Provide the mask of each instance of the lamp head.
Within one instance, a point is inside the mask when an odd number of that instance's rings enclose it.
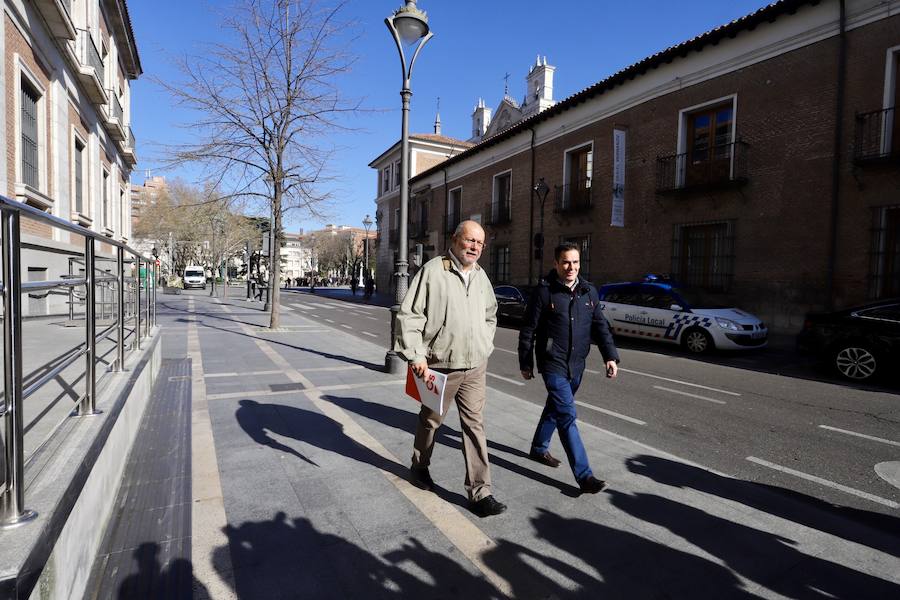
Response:
[[[393,22],[402,43],[408,46],[414,43],[428,34],[429,30],[427,14],[423,11],[419,10],[416,5],[416,0],[406,0],[405,6],[398,8],[390,18]]]

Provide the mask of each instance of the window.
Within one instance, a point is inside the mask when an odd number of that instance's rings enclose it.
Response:
[[[509,281],[510,259],[510,249],[508,245],[494,247],[492,253],[492,270],[494,283],[504,283]]]
[[[505,223],[509,221],[511,217],[511,170],[493,177],[493,189],[491,209],[491,223]]]
[[[102,188],[101,192],[102,196],[101,226],[105,228],[109,228],[111,224],[111,220],[109,211],[110,207],[109,198],[109,173],[104,169],[102,173]]]
[[[391,167],[390,166],[383,168],[382,175],[382,193],[387,193],[392,188],[390,187],[391,181]]]
[[[569,242],[576,244],[578,246],[580,255],[580,268],[579,277],[585,279],[590,280],[591,276],[590,270],[591,242],[591,235],[583,235],[585,236],[568,237],[564,236],[560,238],[560,243]]]
[[[686,287],[692,287],[715,292],[725,292],[730,288],[733,272],[733,222],[716,222],[682,225],[675,225],[673,240],[672,273],[679,282]]]
[[[593,165],[593,156],[592,143],[566,152],[564,170],[565,175],[561,208],[564,210],[591,207],[591,192]]]
[[[394,185],[393,183],[394,188],[399,188],[400,186],[401,171],[400,166],[400,162],[398,161],[393,164],[394,174]]]
[[[873,236],[870,263],[870,283],[869,297],[874,298],[886,298],[900,295],[900,205],[885,207],[877,207],[874,211]]]
[[[76,213],[85,214],[84,202],[85,196],[85,162],[84,158],[85,152],[85,145],[76,137],[74,144],[74,158],[73,162],[74,180],[74,210]]]
[[[456,188],[449,191],[446,215],[446,223],[445,232],[452,234],[461,220],[461,198],[462,188]]]
[[[36,190],[40,189],[39,129],[39,105],[40,95],[27,79],[23,77],[21,83],[21,169],[22,183]]]
[[[730,175],[733,146],[733,102],[729,102],[690,113],[686,116],[686,152],[684,181],[686,187],[730,179]]]
[[[424,236],[428,229],[428,202],[424,200],[418,203],[418,210],[417,229],[420,236]]]

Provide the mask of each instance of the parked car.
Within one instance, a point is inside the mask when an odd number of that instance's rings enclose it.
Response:
[[[204,268],[201,266],[192,265],[185,268],[183,280],[184,289],[198,288],[206,290],[206,278]]]
[[[599,288],[601,308],[609,323],[614,335],[650,339],[673,344],[680,344],[689,352],[699,354],[715,350],[733,350],[764,347],[767,343],[768,333],[767,327],[759,318],[739,308],[717,306],[704,301],[691,292],[677,288],[673,283],[664,282],[653,276],[648,276],[643,281],[605,284]]]
[[[532,287],[524,286],[500,285],[494,288],[494,292],[498,303],[498,310],[497,312],[498,320],[503,320],[520,322],[524,319],[527,302],[531,294]]]
[[[827,313],[808,314],[797,340],[799,350],[816,354],[842,377],[857,381],[866,381],[887,373],[891,366],[895,370],[900,361],[900,298],[894,298]]]

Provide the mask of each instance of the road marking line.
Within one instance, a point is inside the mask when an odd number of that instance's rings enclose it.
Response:
[[[866,439],[896,446],[900,446],[900,442],[898,442],[886,439],[855,432],[838,428],[825,425],[819,425],[820,428]]]
[[[378,319],[378,318],[366,315],[365,314],[365,318],[372,320],[380,321],[382,319]]]
[[[327,318],[324,320],[330,323],[334,324],[335,322],[334,320],[328,319]]]
[[[368,336],[377,338],[379,336],[373,333],[363,331],[361,333]]]
[[[518,381],[489,372],[487,372],[487,375],[518,386],[524,386],[525,384],[524,382]]]
[[[418,488],[405,479],[387,471],[381,470],[384,477],[420,511],[485,577],[492,584],[506,597],[513,597],[514,591],[510,583],[486,564],[483,559],[485,555],[497,549],[497,544],[458,509],[435,494]],[[307,391],[307,398],[326,416],[342,426],[343,433],[355,442],[397,465],[405,465],[379,442],[366,431],[340,407],[321,398],[321,396]]]
[[[311,316],[315,318],[320,318],[320,315],[316,314],[312,314]]]
[[[386,387],[394,385],[398,386],[405,385],[405,380],[392,380],[388,381],[347,384],[339,384],[324,386],[318,386],[311,385],[303,389],[285,390],[274,391],[270,389],[231,392],[207,395],[208,400],[219,400],[235,398],[244,398],[264,396],[272,396],[310,392],[326,392],[370,388],[374,386]]]
[[[749,455],[746,460],[759,465],[763,466],[803,479],[810,481],[877,503],[887,506],[894,509],[900,508],[900,504],[891,500],[882,498],[838,483],[773,463]]]
[[[187,338],[187,355],[191,360],[191,490],[192,494],[191,515],[191,558],[194,565],[194,576],[209,590],[209,598],[236,599],[230,556],[220,556],[224,563],[213,569],[209,560],[216,548],[227,547],[229,540],[225,532],[227,525],[222,488],[208,406],[203,367],[203,357],[196,321],[188,323]],[[194,313],[194,299],[189,297],[187,311]]]
[[[349,325],[345,324],[341,324],[341,327],[348,329],[354,329]]]
[[[515,355],[519,354],[517,352],[509,350],[503,348],[495,347],[495,350],[511,354]]]
[[[724,401],[720,400],[706,397],[682,391],[664,387],[660,386],[651,386],[656,389],[676,394],[690,397],[714,403],[723,405],[728,404]]]
[[[606,409],[602,408],[580,401],[575,401],[576,405],[592,410],[639,425],[646,425],[646,422],[641,420]]]
[[[219,378],[226,377],[272,375],[282,374],[283,370],[265,370],[261,371],[252,371],[239,373],[235,372],[214,373],[204,374],[205,378]],[[318,372],[333,371],[356,370],[366,368],[359,365],[346,365],[348,366],[330,367],[322,367],[304,368],[304,372]]]
[[[632,370],[620,367],[619,371],[643,376],[679,384],[698,388],[734,396],[741,396],[740,393],[733,392],[707,386],[664,377],[647,373]]]

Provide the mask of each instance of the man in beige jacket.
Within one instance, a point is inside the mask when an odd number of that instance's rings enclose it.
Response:
[[[445,399],[456,403],[459,412],[466,472],[465,484],[472,511],[480,517],[498,515],[507,509],[492,496],[487,447],[483,423],[487,360],[493,350],[497,304],[490,281],[477,262],[484,248],[485,232],[475,221],[464,221],[455,229],[448,252],[427,262],[411,281],[409,289],[397,315],[398,335],[394,349],[408,361],[415,375],[422,378],[429,368],[447,374]],[[411,480],[424,489],[433,490],[434,483],[428,470],[436,433],[444,417],[423,405],[419,412],[411,469]]]

